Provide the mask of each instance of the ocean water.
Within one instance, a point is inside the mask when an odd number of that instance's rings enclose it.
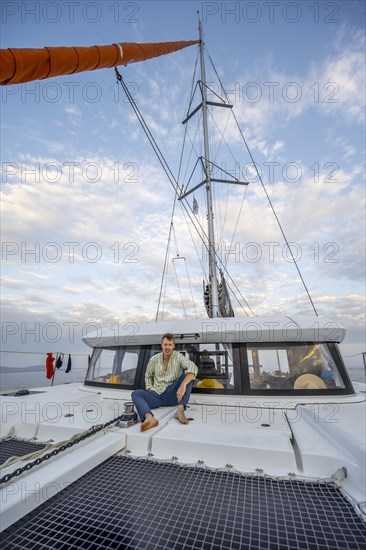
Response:
[[[349,367],[347,370],[350,377],[352,381],[366,383],[366,368],[364,367]]]
[[[12,373],[4,372],[1,373],[0,386],[1,390],[9,390],[26,388],[28,389],[38,387],[51,386],[51,381],[46,378],[45,371],[31,371],[29,372],[16,372]],[[55,375],[53,385],[57,385],[74,382],[83,382],[86,375],[86,369],[73,369],[68,373],[58,370]]]
[[[25,372],[1,373],[1,379],[0,384],[1,390],[9,390],[25,388],[29,389],[36,387],[51,386],[51,380],[46,379],[45,372],[39,371],[33,372]],[[56,371],[56,374],[54,380],[54,385],[75,382],[83,383],[86,373],[86,369],[80,369],[76,368],[67,373],[61,370]],[[366,369],[363,367],[352,367],[347,369],[351,379],[351,380],[366,383]]]

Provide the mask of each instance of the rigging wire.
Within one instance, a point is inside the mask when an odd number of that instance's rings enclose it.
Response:
[[[166,160],[145,121],[126,85],[122,77],[117,68],[115,68],[117,79],[120,83],[145,133],[156,154],[161,165],[175,191],[175,197],[172,214],[173,218],[176,202],[176,198],[179,194],[179,185],[168,165]],[[172,230],[174,229],[173,223],[171,220],[168,242],[166,250],[165,262],[161,286],[158,303],[158,308],[156,314],[156,321],[158,317],[162,293],[164,276],[165,271],[167,271],[168,267],[169,244],[171,237]],[[189,217],[190,215],[185,204],[182,201],[182,205],[186,211]],[[191,217],[191,220],[197,231],[200,235],[200,232],[195,225],[195,224]],[[202,226],[201,228],[202,232],[204,233]],[[165,284],[165,291],[166,289],[166,282]],[[165,302],[165,295],[164,297],[164,304]],[[204,243],[203,236],[202,238]],[[194,308],[195,310],[195,303]]]
[[[230,274],[227,269],[222,260],[218,255],[216,251],[214,252],[218,264],[221,264],[222,271],[226,274],[228,286],[232,292],[240,308],[242,309],[246,316],[249,316],[247,312],[240,301],[237,295],[239,295],[242,300],[253,316],[255,315],[253,310],[247,301],[244,297]],[[184,212],[182,213],[185,217],[186,223],[191,236],[192,241],[196,251],[202,270],[204,276],[207,280],[207,276],[203,266],[201,258],[200,259],[191,231],[190,226]],[[235,294],[228,282],[230,279],[232,285],[235,289],[237,294]],[[207,254],[208,252],[208,248],[206,244],[202,241],[205,247]]]
[[[158,321],[161,300],[163,296],[163,303],[162,316],[161,321],[164,318],[165,304],[167,283],[168,279],[168,269],[169,261],[168,263],[170,244],[172,236],[173,235],[176,248],[176,258],[173,258],[173,265],[176,277],[178,288],[182,303],[185,319],[187,316],[181,290],[177,271],[175,267],[174,260],[178,259],[182,259],[184,260],[188,283],[194,310],[196,319],[197,318],[197,314],[192,287],[189,275],[187,263],[185,258],[180,256],[173,220],[175,214],[176,198],[175,194],[173,205],[167,245],[160,289],[156,314],[155,321]]]
[[[164,282],[164,286],[163,301],[162,311],[161,316],[161,320],[165,319],[164,318],[165,309],[166,299],[166,292],[167,288],[168,276],[169,267],[167,264],[166,273],[166,274]]]
[[[181,300],[185,318],[187,319],[187,315],[181,290],[178,277],[177,271],[175,265],[175,260],[182,259],[184,258],[182,257],[181,259],[178,255],[178,257],[172,259],[173,267],[175,272],[177,284],[178,289]]]
[[[227,263],[229,256],[228,254],[224,263],[223,259],[219,256],[216,251],[215,254],[222,266],[223,271],[228,279],[230,279],[237,292],[248,308],[253,315],[255,314],[252,309],[249,305],[247,301],[244,297],[229,273],[227,267]],[[241,203],[239,214],[237,218],[229,250],[231,249],[235,236],[240,217],[247,191],[247,187],[245,187],[244,194]],[[215,120],[209,110],[210,116],[218,131],[222,137],[220,144],[224,141],[235,163],[236,163],[236,159],[229,145],[226,141],[224,136],[217,125]],[[238,303],[242,308],[246,315],[248,315],[247,313],[238,299],[236,294],[233,291],[233,294]],[[225,128],[226,128],[228,122],[228,118],[227,121]],[[228,285],[231,291],[233,289]]]
[[[208,115],[215,126],[220,137],[218,144],[215,143],[215,156],[212,163],[217,169],[222,171],[222,167],[220,168],[216,163],[222,143],[225,142],[226,145],[236,165],[236,160],[229,146],[224,137],[229,121],[230,114],[226,119],[225,126],[222,133],[210,109],[208,109]],[[224,221],[221,222],[222,215],[221,214],[221,207],[220,200],[218,200],[218,219],[215,223],[217,229],[216,232],[218,236],[217,242],[221,243],[223,239],[224,230],[226,219],[228,204],[228,189],[227,187],[226,195]],[[224,99],[209,86],[206,84],[207,90],[217,97],[221,101],[223,105],[227,105]],[[212,190],[215,199],[220,196],[220,191],[213,185]],[[209,135],[210,145],[210,150],[212,151],[214,143],[213,135]],[[202,88],[202,82],[201,84],[201,90]]]
[[[236,124],[256,172],[272,211],[291,256],[293,262],[295,266],[314,311],[317,317],[318,313],[315,306],[301,272],[295,257],[292,251],[280,221],[273,204],[269,196],[256,163],[255,162],[246,140],[244,136],[238,121],[234,113],[232,113]],[[218,74],[211,58],[206,48],[205,48],[208,57],[211,63],[213,69],[218,79],[225,97],[228,99],[228,97],[221,80]]]
[[[175,230],[174,223],[172,222],[173,233],[174,241],[176,249],[176,255],[179,259],[180,256],[180,254],[179,252],[177,240]]]
[[[194,248],[196,252],[197,257],[201,267],[204,279],[205,278],[207,278],[207,274],[205,269],[203,265],[201,257],[197,249],[197,247],[191,231],[191,228],[188,222],[187,218],[183,209],[182,208],[182,212],[187,226],[187,228],[190,234],[191,240],[193,244]]]
[[[228,114],[223,132],[220,129],[217,124],[215,119],[212,115],[211,111],[209,109],[209,115],[213,124],[216,128],[221,137],[220,141],[218,145],[214,161],[216,163],[222,143],[224,142],[230,154],[233,159],[236,167],[237,162],[235,157],[229,145],[225,139],[225,134],[229,121],[231,112]],[[228,186],[226,186],[226,194],[225,209],[224,218],[221,227],[219,239],[221,243],[223,237],[226,221],[228,209],[228,199],[229,197]],[[239,215],[235,226],[237,227],[239,220]],[[245,198],[246,191],[245,189],[244,198]],[[221,208],[220,210],[220,219],[221,217]],[[234,234],[232,240],[232,242],[234,238]],[[220,202],[219,205],[220,208]]]
[[[188,266],[186,260],[185,262],[187,278],[189,285],[189,286],[191,297],[192,302],[194,310],[195,316],[197,319],[197,314],[195,302],[193,294],[193,291],[189,275],[188,270]]]
[[[122,87],[131,106],[134,111],[137,118],[155,153],[165,173],[177,196],[180,196],[179,189],[179,185],[158,145],[140,111],[134,99],[116,66],[115,69],[116,77]],[[207,243],[209,240],[205,231],[201,224],[196,220],[188,201],[182,199],[181,204],[192,224],[195,228],[205,248],[208,249]],[[214,255],[236,287],[236,286],[230,275],[229,275],[216,251],[212,251]],[[254,316],[254,312],[238,289],[239,294],[250,311]],[[247,316],[248,314],[242,304],[240,305]]]
[[[220,129],[217,124],[215,119],[212,115],[211,110],[208,111],[212,122],[216,128],[221,137],[220,142],[217,149],[214,162],[216,163],[219,151],[223,142],[224,142],[236,166],[237,162],[232,150],[226,140],[224,134],[228,125],[231,113],[228,114],[223,132]],[[217,231],[218,237],[218,245],[223,242],[223,238],[227,215],[228,207],[228,195],[229,197],[228,186],[226,188],[226,192],[225,211],[223,223],[217,222],[217,227],[221,225],[220,231]],[[232,245],[234,241],[242,210],[246,196],[247,190],[246,186],[241,203],[235,226],[231,240],[229,250],[231,250]],[[227,272],[227,260],[229,256],[228,254],[224,263],[225,267],[225,271]],[[221,208],[219,202],[219,217],[221,220]],[[214,195],[216,196],[215,188],[213,188]],[[219,95],[220,101],[224,101]]]
[[[186,319],[187,317],[184,302],[178,278],[178,273],[175,267],[174,261],[179,259],[183,259],[184,261],[187,279],[190,291],[194,309],[195,313],[196,318],[197,317],[195,305],[190,278],[189,276],[187,262],[185,257],[180,255],[178,247],[178,243],[175,231],[174,225],[172,222],[174,240],[176,248],[176,257],[172,259],[175,270],[177,282],[178,287],[181,298],[183,308],[185,315]]]
[[[176,188],[175,191],[173,205],[170,224],[169,233],[166,250],[163,270],[160,289],[157,308],[155,320],[156,322],[158,319],[161,299],[164,287],[163,301],[162,320],[164,317],[164,313],[166,293],[167,284],[168,276],[168,262],[170,243],[172,232],[174,232],[174,237],[176,242],[176,240],[173,221],[174,217],[177,195]],[[178,176],[178,182],[183,159],[183,148],[179,165]],[[186,139],[187,129],[185,128],[184,136],[183,141],[183,147]],[[196,66],[197,64],[198,55],[196,61]],[[196,68],[194,72],[195,74]],[[177,242],[176,247],[177,249]]]
[[[199,57],[199,50],[197,50],[196,60],[192,78],[192,80],[190,96],[189,100],[187,102],[186,112],[188,113],[193,100],[194,94],[195,93],[193,89],[197,70],[197,66]],[[188,134],[188,126],[184,124],[184,129],[185,129],[184,133],[183,144],[182,144],[180,160],[178,170],[177,180],[180,181],[180,176],[182,164],[186,138]],[[188,166],[188,162],[187,165],[186,170],[187,172]],[[192,153],[192,147],[191,150],[190,157]],[[196,134],[198,130],[199,129],[196,129]],[[185,178],[185,174],[184,176],[183,180]]]
[[[187,163],[187,167],[184,175],[184,179],[188,170],[188,164],[190,161],[193,151],[197,159],[192,170],[189,178],[186,182],[184,188],[186,192],[190,183],[194,175],[197,165],[200,164],[201,166],[202,177],[205,173],[202,163],[202,154],[200,154],[196,151],[195,144],[198,132],[200,131],[201,125],[202,111],[201,111],[198,118],[197,123],[195,134],[193,140],[187,131],[188,138],[191,144],[191,147]],[[202,203],[206,204],[206,200],[207,198],[205,193],[201,193],[201,197]],[[201,265],[204,276],[207,280],[207,275],[203,267],[201,261]],[[181,158],[183,157],[184,144],[183,143]],[[193,244],[194,242],[191,232],[190,232]],[[197,256],[200,262],[200,258],[197,252]],[[188,222],[187,226],[190,231]],[[203,225],[201,222],[201,226]]]
[[[231,251],[232,247],[235,237],[237,229],[241,215],[242,210],[246,196],[247,191],[248,187],[246,186],[244,190],[244,194],[242,199],[239,211],[233,233],[229,248],[229,251]],[[229,255],[228,253],[225,263],[225,268],[227,265],[227,263]]]
[[[179,195],[179,186],[178,182],[172,173],[157,143],[147,125],[143,117],[122,78],[117,68],[114,69],[118,80],[123,88],[128,99],[149,141],[152,146],[155,153],[177,195]],[[318,314],[294,256],[276,212],[274,208],[252,155],[236,117],[233,112],[234,119],[246,148],[255,168],[259,180],[262,186],[271,207],[273,213],[286,243],[301,280],[306,291],[315,313]],[[192,218],[189,209],[193,213],[191,208],[187,201],[181,201],[183,207],[186,213],[199,235],[204,245],[207,248],[204,237],[208,240],[201,224]],[[214,71],[220,83],[223,92],[227,100],[229,99],[211,58],[206,49],[206,51]],[[223,267],[225,271],[234,284],[235,288],[237,287],[229,274],[220,257],[215,250],[214,254]],[[238,289],[241,297],[249,309],[254,314],[251,308]],[[197,224],[202,232],[202,236],[197,228]],[[191,100],[193,99],[193,94]]]
[[[167,278],[168,262],[169,250],[171,237],[173,226],[173,218],[175,209],[176,201],[176,194],[174,197],[171,219],[167,244],[165,255],[165,257],[162,277],[159,294],[157,309],[155,319],[156,322],[158,319],[159,312],[163,289],[164,283],[164,277],[166,276]],[[164,300],[163,304],[165,304],[165,293],[164,296]]]
[[[197,50],[196,60],[192,78],[191,91],[189,100],[187,102],[186,112],[188,113],[194,96],[194,89],[195,76],[197,71],[197,67],[199,56],[199,51]],[[183,142],[179,164],[177,179],[179,183],[181,168],[182,168],[183,156],[187,134],[188,127],[185,125]],[[184,259],[191,297],[196,319],[197,317],[196,307],[193,294],[192,287],[188,271],[188,267],[185,258]],[[174,212],[174,208],[172,212],[171,223],[171,230],[173,230],[174,237],[176,246],[177,256],[179,257],[178,245],[174,228],[173,222]],[[175,268],[176,277],[179,290],[181,297],[183,308],[186,318],[187,318],[185,310],[184,303],[181,293],[176,269]],[[165,287],[165,292],[166,294],[167,278],[167,274],[166,272]],[[164,270],[162,275],[162,279],[164,279],[165,273],[165,265]],[[176,203],[176,196],[175,194],[174,207]],[[192,155],[193,148],[192,147],[190,155]],[[159,303],[158,305],[157,316],[159,309]],[[188,168],[188,162],[187,165],[186,172]],[[198,131],[196,128],[196,133]],[[165,300],[165,294],[164,297]]]

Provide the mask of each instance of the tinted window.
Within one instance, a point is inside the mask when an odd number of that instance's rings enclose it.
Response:
[[[117,347],[119,348],[101,349],[95,349],[92,357],[90,366],[87,377],[87,381],[92,382],[111,384],[133,385],[134,384],[139,355],[140,347]]]
[[[249,379],[250,389],[257,390],[265,389],[292,390],[324,390],[338,388],[343,389],[345,386],[340,376],[335,362],[327,346],[323,344],[284,344],[269,346],[254,345],[247,345],[247,356],[249,372]]]

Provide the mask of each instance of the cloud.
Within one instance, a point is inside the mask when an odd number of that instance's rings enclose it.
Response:
[[[8,141],[9,156],[15,163],[16,172],[3,180],[3,235],[7,260],[3,265],[8,294],[4,304],[7,319],[42,324],[58,322],[64,332],[75,322],[81,337],[83,325],[154,321],[158,301],[174,194],[128,104],[109,89],[110,81],[106,76],[100,102],[91,105],[86,102],[46,105],[48,125],[36,121],[43,113],[23,104],[28,118],[23,128],[13,124],[15,139]],[[293,243],[300,267],[319,312],[347,325],[361,326],[364,272],[362,223],[364,219],[363,168],[360,163],[362,143],[354,132],[360,128],[364,84],[361,66],[363,48],[360,34],[347,32],[325,47],[326,54],[315,63],[309,57],[302,71],[278,68],[271,58],[244,75],[241,64],[237,82],[227,84],[241,127],[263,175],[268,192],[289,241]],[[234,281],[256,313],[310,313],[312,309],[293,263],[247,153],[238,147],[242,138],[233,120],[228,118],[228,109],[222,109],[218,118],[219,138],[210,142],[212,157],[234,175],[249,181],[248,188],[229,186],[229,191],[216,181],[214,189],[218,252],[226,259]],[[180,84],[191,82],[191,72],[182,57],[168,61],[130,67],[130,85],[147,121],[152,123],[152,129],[166,158],[177,173],[180,160],[183,110],[186,95]],[[168,257],[168,278],[161,302],[166,319],[184,317],[180,294],[186,299],[186,315],[205,315],[202,299],[202,279],[207,279],[208,263],[201,241],[192,229],[194,246],[181,209],[177,204]],[[205,224],[205,188],[194,193],[199,203],[198,220]],[[195,137],[197,126],[193,125],[186,142]],[[182,170],[181,185],[191,174]],[[298,90],[302,93],[297,102],[291,99]],[[317,151],[315,160],[308,151],[312,147]],[[232,301],[237,314],[244,312]],[[250,94],[262,93],[252,102]],[[202,175],[198,171],[194,186]],[[236,166],[233,156],[241,160]],[[296,170],[302,176],[296,181]],[[160,93],[165,86],[169,93]]]
[[[3,287],[10,288],[22,288],[25,286],[26,282],[25,280],[15,279],[11,279],[3,277],[1,279],[1,284]]]
[[[347,46],[343,42],[338,44],[338,51],[333,55],[327,58],[320,70],[313,67],[312,74],[319,77],[322,76],[322,82],[325,82],[324,88],[328,88],[327,93],[322,106],[327,114],[334,114],[333,104],[337,106],[337,110],[348,123],[353,122],[364,124],[365,100],[365,63],[364,59],[365,49],[365,36],[360,29],[358,31],[351,33],[345,39]]]
[[[80,108],[78,106],[74,105],[68,105],[68,106],[64,108],[65,114],[66,112],[69,116],[70,115],[77,117],[81,116],[82,113]]]
[[[348,126],[355,123],[363,126],[365,107],[365,67],[364,63],[365,49],[365,38],[362,31],[352,32],[349,28],[346,33],[338,32],[338,40],[329,47],[333,49],[327,57],[309,63],[304,72],[287,72],[273,64],[272,56],[244,76],[239,77],[235,83],[230,83],[225,86],[229,93],[229,98],[236,108],[237,117],[245,135],[257,137],[248,139],[253,152],[257,152],[269,158],[276,150],[269,145],[275,132],[285,125],[288,126],[296,120],[315,111],[322,117],[328,118],[333,125],[339,128],[342,123]],[[351,145],[346,151],[347,156],[353,155],[354,150]],[[233,132],[230,138],[239,139],[238,135]]]

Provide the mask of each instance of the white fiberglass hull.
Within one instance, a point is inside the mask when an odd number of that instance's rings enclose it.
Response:
[[[126,453],[132,456],[190,464],[203,464],[210,468],[217,468],[290,479],[331,479],[340,486],[349,499],[364,513],[366,497],[365,483],[365,386],[358,383],[359,392],[350,396],[302,396],[299,402],[280,396],[228,396],[192,394],[187,414],[191,423],[182,426],[174,417],[175,408],[160,408],[155,411],[159,426],[141,434],[139,423],[125,429],[112,425],[2,484],[2,530],[8,527],[31,510],[116,453]],[[56,445],[88,430],[93,426],[105,424],[123,413],[124,403],[130,401],[130,392],[126,390],[103,390],[72,384],[35,389],[33,394],[22,396],[2,396],[2,438],[13,437]],[[3,468],[1,478],[23,467],[26,462],[16,460]]]

